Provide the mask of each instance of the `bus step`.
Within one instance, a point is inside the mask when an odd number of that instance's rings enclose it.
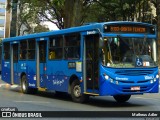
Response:
[[[46,91],[48,89],[39,87],[38,90],[39,91]]]
[[[94,93],[84,92],[84,94],[92,95],[97,96],[99,96],[99,94]]]

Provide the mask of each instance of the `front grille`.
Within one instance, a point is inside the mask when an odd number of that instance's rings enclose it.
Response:
[[[119,79],[119,83],[134,83],[134,81],[120,81]]]
[[[149,80],[145,80],[141,81],[137,81],[137,83],[146,83],[151,81]]]
[[[155,71],[151,70],[117,70],[115,73],[115,74],[122,75],[134,76],[141,75],[146,75],[151,74]]]

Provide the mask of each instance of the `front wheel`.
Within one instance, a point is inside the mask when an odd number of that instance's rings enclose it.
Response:
[[[76,102],[82,103],[88,101],[89,97],[89,96],[81,93],[81,91],[80,84],[78,80],[76,80],[72,82],[71,87],[71,96],[73,101]]]
[[[114,99],[118,102],[122,102],[120,103],[128,101],[130,99],[131,95],[117,95],[112,97],[114,97]]]

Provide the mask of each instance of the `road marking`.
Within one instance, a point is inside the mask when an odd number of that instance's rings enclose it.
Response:
[[[39,101],[15,101],[13,102],[20,103],[49,103],[51,102]]]

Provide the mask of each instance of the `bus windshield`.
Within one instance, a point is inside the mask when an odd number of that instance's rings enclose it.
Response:
[[[156,65],[157,56],[156,51],[156,43],[155,39],[141,38],[129,38],[118,36],[116,37],[104,38],[104,44],[102,48],[102,56],[101,54],[102,63],[104,66],[120,68],[125,68],[142,67],[155,67]]]

